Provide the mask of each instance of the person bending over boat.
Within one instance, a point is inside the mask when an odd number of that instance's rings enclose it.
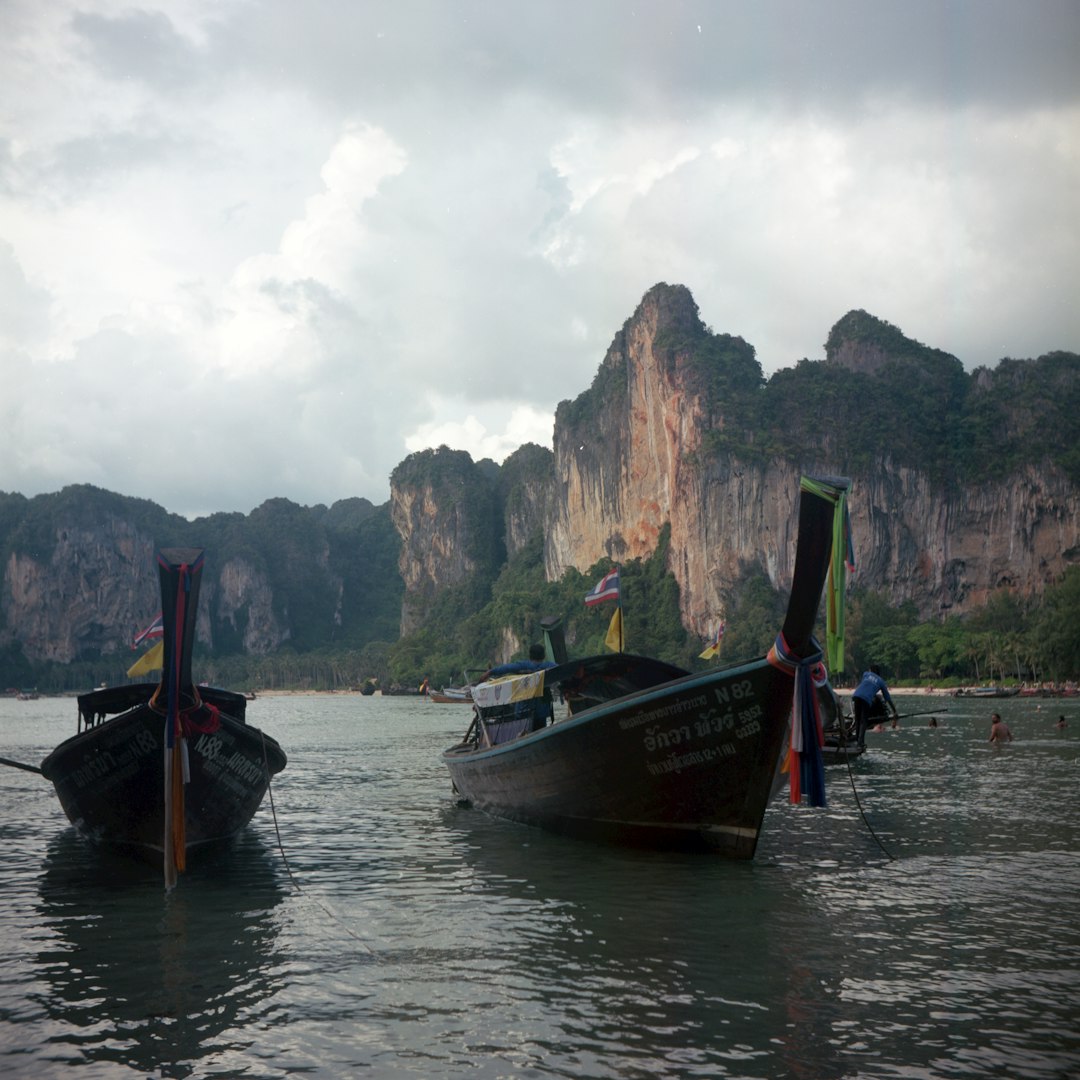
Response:
[[[1001,743],[1013,741],[1013,737],[1010,730],[1001,718],[999,713],[993,712],[991,718],[991,728],[988,742]]]
[[[883,710],[886,705],[891,711],[895,721],[897,712],[886,683],[882,677],[878,666],[872,665],[863,675],[852,695],[852,704],[856,726],[856,738],[859,746],[865,748],[865,733],[869,726],[876,702],[881,698]]]

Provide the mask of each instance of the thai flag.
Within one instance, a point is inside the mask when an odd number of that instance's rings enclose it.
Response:
[[[132,645],[133,649],[145,642],[163,636],[163,617],[160,612],[151,624],[136,636]]]
[[[619,568],[616,567],[606,575],[602,579],[585,597],[585,605],[591,606],[610,599],[620,600],[620,592]]]

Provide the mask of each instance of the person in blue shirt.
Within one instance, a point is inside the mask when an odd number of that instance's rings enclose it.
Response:
[[[882,702],[882,709],[886,704],[891,711],[895,720],[897,711],[885,682],[877,666],[872,665],[863,675],[852,695],[852,703],[856,728],[857,743],[861,747],[865,747],[865,732],[870,725],[875,704],[880,695]]]

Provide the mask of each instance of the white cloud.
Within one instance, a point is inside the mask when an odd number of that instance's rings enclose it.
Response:
[[[459,400],[433,402],[433,410],[437,416],[450,418],[426,422],[405,439],[407,451],[414,452],[444,445],[467,451],[476,460],[488,458],[501,464],[509,454],[525,443],[535,443],[549,448],[552,443],[554,417],[552,413],[538,410],[527,404],[507,403],[505,411],[500,411],[497,404],[484,411],[484,420],[479,419],[473,412],[466,412],[467,404]]]
[[[776,0],[725,8],[721,27],[713,3],[571,4],[454,6],[335,2],[302,8],[269,0],[7,1],[0,53],[0,416],[10,437],[0,450],[0,488],[32,494],[82,480],[158,501],[175,511],[247,509],[276,494],[310,504],[355,495],[385,500],[391,469],[412,449],[444,443],[499,460],[524,440],[549,445],[555,405],[588,387],[612,337],[656,281],[687,284],[712,328],[746,337],[767,371],[820,354],[833,321],[860,306],[969,365],[1080,347],[1080,312],[1073,297],[1080,258],[1080,81],[1069,42],[1075,39],[1076,9],[1047,0],[1037,21],[1013,4],[874,6],[843,0],[808,7]],[[175,424],[144,431],[165,400]]]

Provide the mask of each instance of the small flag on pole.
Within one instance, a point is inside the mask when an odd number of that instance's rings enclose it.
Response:
[[[623,652],[623,634],[622,611],[621,606],[615,608],[605,640],[606,647],[612,651],[620,653]]]
[[[620,597],[620,589],[619,568],[617,566],[607,574],[600,581],[585,597],[584,601],[587,606],[592,606],[607,600],[612,599],[619,601]]]
[[[725,622],[721,620],[714,635],[709,641],[705,649],[700,655],[700,659],[710,659],[718,655],[720,651],[721,644],[726,628]]]
[[[151,624],[140,633],[136,635],[132,645],[133,650],[146,641],[163,637],[163,617],[160,612]]]
[[[133,678],[163,668],[163,641],[159,641],[153,646],[128,669],[127,676]]]

